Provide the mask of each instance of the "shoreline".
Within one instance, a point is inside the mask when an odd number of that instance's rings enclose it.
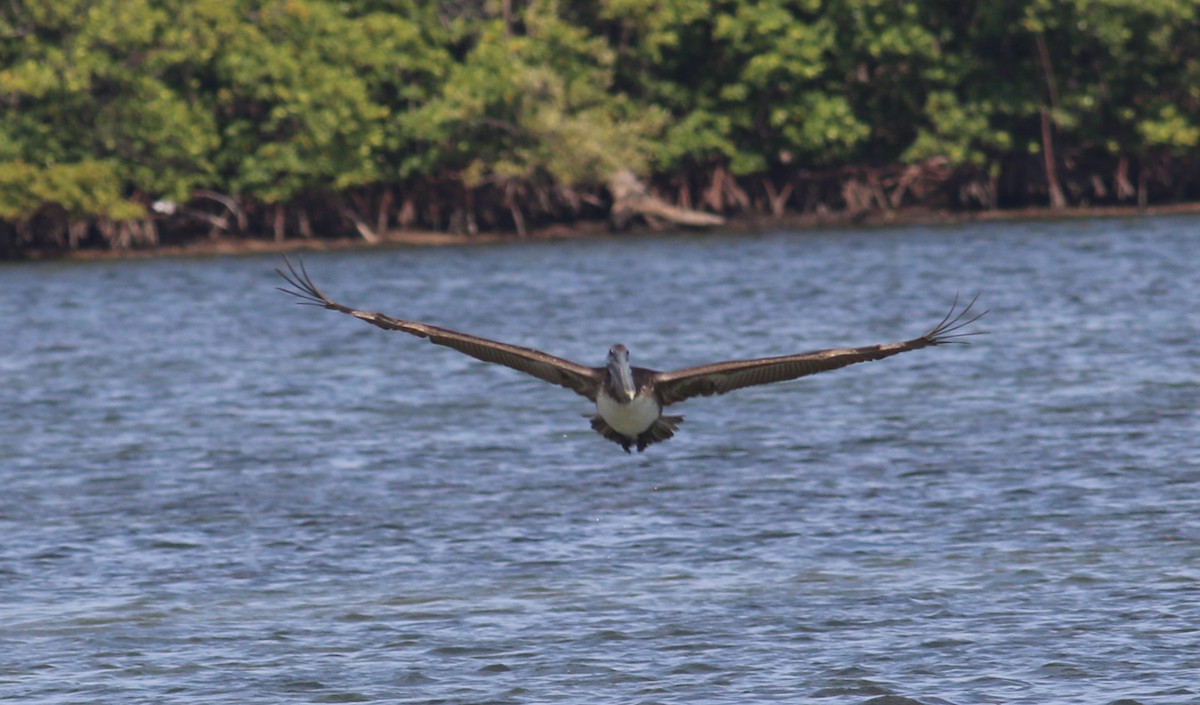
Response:
[[[895,227],[918,225],[951,225],[960,223],[1131,217],[1200,214],[1200,201],[1140,208],[1135,206],[1080,207],[1056,210],[1046,207],[977,211],[955,211],[915,207],[852,214],[844,212],[817,214],[787,213],[778,218],[764,215],[740,215],[729,217],[723,225],[704,229],[660,228],[642,225],[623,231],[612,231],[606,221],[586,221],[550,225],[532,229],[524,238],[510,232],[492,232],[470,235],[424,230],[394,230],[383,233],[375,243],[359,238],[313,239],[292,238],[281,241],[244,237],[223,236],[181,244],[172,244],[135,249],[31,250],[0,261],[95,260],[166,257],[230,256],[301,251],[322,251],[381,248],[398,246],[457,247],[487,244],[572,240],[590,237],[613,237],[671,233],[718,234],[737,232],[759,233],[774,230],[806,231],[822,228]]]

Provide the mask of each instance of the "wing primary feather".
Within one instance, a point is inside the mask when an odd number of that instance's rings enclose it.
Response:
[[[670,405],[691,397],[721,394],[745,387],[786,381],[863,362],[879,360],[908,351],[945,344],[967,344],[966,337],[982,334],[987,331],[963,331],[981,318],[988,312],[972,313],[978,294],[962,309],[958,308],[959,298],[956,293],[955,301],[946,315],[931,329],[921,336],[907,341],[855,348],[831,349],[767,358],[727,361],[655,374],[656,389],[663,404]]]

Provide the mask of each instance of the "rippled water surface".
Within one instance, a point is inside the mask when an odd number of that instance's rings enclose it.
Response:
[[[682,404],[687,419],[676,438],[629,457],[587,427],[588,402],[564,390],[329,311],[295,306],[275,289],[277,256],[0,265],[0,698],[42,703],[264,703],[307,702],[492,703],[861,703],[890,694],[892,703],[1200,703],[1200,218],[1181,217],[567,242],[310,254],[304,260],[319,285],[341,302],[528,345],[595,366],[614,341],[630,346],[636,364],[660,368],[914,337],[939,320],[957,293],[980,292],[990,333],[967,348],[934,348],[811,378]]]

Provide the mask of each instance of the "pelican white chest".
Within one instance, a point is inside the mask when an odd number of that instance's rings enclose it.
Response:
[[[626,436],[635,438],[648,429],[659,419],[662,409],[652,394],[637,394],[629,403],[620,403],[603,391],[595,397],[597,410],[603,420],[615,431]]]

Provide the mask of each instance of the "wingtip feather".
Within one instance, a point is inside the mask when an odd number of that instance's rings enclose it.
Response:
[[[954,344],[969,345],[970,341],[962,339],[974,336],[989,334],[986,330],[965,331],[965,329],[978,321],[990,312],[990,308],[974,314],[973,309],[980,296],[979,291],[974,295],[964,308],[958,309],[960,295],[956,292],[955,298],[949,310],[940,322],[922,337],[933,345]]]
[[[292,288],[276,287],[279,291],[301,299],[297,304],[316,306],[326,308],[334,308],[333,302],[320,291],[310,277],[301,258],[297,258],[298,268],[286,254],[282,257],[289,271],[285,272],[278,267],[274,268],[276,273],[288,283]]]

